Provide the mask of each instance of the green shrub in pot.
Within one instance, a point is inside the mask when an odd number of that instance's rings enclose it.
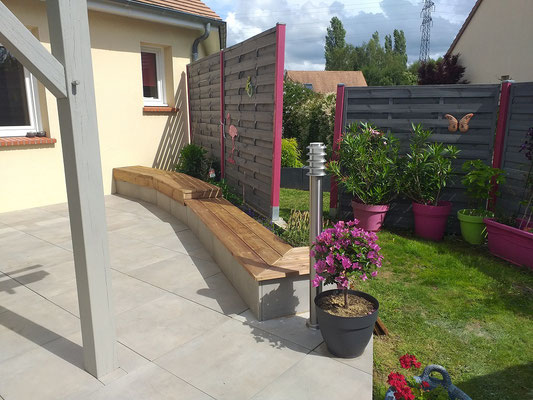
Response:
[[[413,125],[409,152],[402,158],[401,167],[401,189],[404,195],[413,201],[413,211],[415,219],[415,233],[419,236],[432,240],[442,240],[446,226],[447,218],[451,210],[451,203],[441,200],[442,193],[449,181],[452,174],[452,160],[456,159],[459,151],[455,146],[432,142],[429,139],[432,134],[432,130],[426,130],[419,124]]]
[[[352,194],[353,200],[354,217],[359,220],[359,227],[371,231],[379,230],[388,209],[389,203],[398,195],[399,187],[398,161],[399,143],[397,139],[391,135],[385,135],[370,124],[364,123],[350,125],[340,141],[338,161],[331,161],[328,165],[328,170],[346,190]]]
[[[461,168],[466,173],[461,182],[465,186],[472,208],[459,210],[457,215],[460,222],[462,236],[468,243],[475,244],[481,244],[486,236],[486,229],[483,220],[494,216],[494,214],[486,209],[487,201],[492,194],[498,195],[498,192],[493,192],[493,183],[499,185],[505,183],[505,172],[500,169],[491,167],[487,165],[479,159],[466,161]]]

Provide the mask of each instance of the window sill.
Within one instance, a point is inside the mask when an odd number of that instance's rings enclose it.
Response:
[[[176,113],[180,110],[178,108],[165,106],[144,106],[143,109],[143,113],[153,114],[170,113]]]
[[[57,139],[53,138],[43,137],[36,137],[32,138],[24,137],[0,137],[0,147],[23,146],[33,145],[52,144],[56,143]]]

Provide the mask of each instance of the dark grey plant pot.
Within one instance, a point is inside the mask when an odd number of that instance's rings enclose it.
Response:
[[[371,302],[374,306],[375,311],[369,315],[361,317],[342,317],[333,315],[324,311],[317,305],[319,299],[337,293],[342,293],[342,290],[333,289],[323,292],[314,298],[317,312],[318,324],[325,342],[330,353],[338,357],[345,358],[354,358],[360,356],[364,351],[372,336],[374,325],[378,317],[379,303],[374,297],[364,292],[348,290],[348,292],[366,299]]]

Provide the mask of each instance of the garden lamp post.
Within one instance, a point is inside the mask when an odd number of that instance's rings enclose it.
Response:
[[[308,151],[308,167],[310,199],[310,216],[310,243],[313,243],[322,230],[323,224],[322,209],[323,211],[323,177],[326,175],[325,170],[326,154],[325,150],[326,146],[320,142],[313,142],[307,147]],[[310,317],[307,322],[307,326],[312,329],[318,329],[317,315],[314,300],[317,295],[321,293],[322,289],[320,284],[317,288],[313,287],[312,282],[315,277],[315,271],[313,267],[315,263],[315,258],[310,256]]]

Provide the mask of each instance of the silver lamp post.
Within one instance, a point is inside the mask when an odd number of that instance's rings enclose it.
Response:
[[[322,142],[309,143],[311,144],[307,147],[308,151],[308,169],[310,196],[310,243],[313,243],[322,230],[323,224],[322,209],[323,211],[323,176],[325,176],[325,163],[326,147]],[[307,326],[312,329],[318,329],[318,325],[316,309],[314,302],[315,297],[322,292],[322,286],[313,287],[311,283],[315,277],[315,271],[313,267],[315,263],[314,257],[310,257],[310,317],[307,322]]]

